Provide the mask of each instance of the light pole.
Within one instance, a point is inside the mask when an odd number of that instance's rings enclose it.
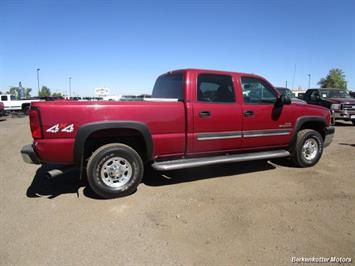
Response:
[[[38,67],[37,70],[37,78],[38,92],[38,97],[40,93],[40,88],[39,77],[39,73],[40,69]]]
[[[311,75],[312,74],[308,74],[308,89],[310,89]]]
[[[71,81],[72,77],[69,77],[69,100],[71,97]]]

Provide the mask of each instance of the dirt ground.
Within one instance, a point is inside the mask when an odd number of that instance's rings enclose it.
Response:
[[[351,257],[355,262],[355,128],[348,123],[337,123],[335,138],[331,146],[325,149],[322,159],[315,167],[304,169],[292,168],[286,160],[262,161],[223,165],[162,173],[148,170],[142,183],[134,195],[112,200],[97,199],[84,182],[79,182],[78,170],[50,180],[44,178],[44,172],[54,166],[41,167],[27,164],[21,160],[20,147],[31,142],[28,118],[8,118],[0,123],[0,265],[203,265],[280,265],[291,264],[291,257]]]

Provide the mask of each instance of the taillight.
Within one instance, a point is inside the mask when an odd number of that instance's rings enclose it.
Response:
[[[35,139],[39,139],[43,137],[42,134],[42,133],[39,110],[36,108],[34,108],[32,107],[29,114],[30,122],[30,126],[33,138]]]

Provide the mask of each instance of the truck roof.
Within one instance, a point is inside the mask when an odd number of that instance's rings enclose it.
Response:
[[[196,72],[200,73],[201,72],[210,73],[214,73],[224,75],[236,75],[241,76],[245,75],[248,76],[252,76],[264,79],[264,78],[258,75],[252,73],[248,73],[229,71],[217,70],[207,69],[189,68],[185,68],[187,69],[178,69],[169,71],[159,76],[163,76],[169,74],[181,72]]]

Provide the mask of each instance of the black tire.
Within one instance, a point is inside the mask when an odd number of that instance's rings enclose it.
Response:
[[[95,193],[103,198],[113,198],[125,196],[135,192],[142,179],[144,171],[144,166],[141,158],[135,150],[126,145],[118,143],[113,143],[99,147],[91,156],[87,165],[87,177],[89,185]]]
[[[321,135],[317,131],[309,129],[305,129],[297,132],[297,140],[295,145],[294,150],[291,156],[292,161],[298,166],[303,168],[304,167],[310,167],[314,165],[318,162],[321,157],[323,150],[323,139]],[[313,146],[307,146],[307,144],[311,145]]]
[[[30,109],[30,105],[24,105],[22,109],[22,110],[25,115],[29,115]]]
[[[352,120],[352,124],[355,125],[355,120]]]

